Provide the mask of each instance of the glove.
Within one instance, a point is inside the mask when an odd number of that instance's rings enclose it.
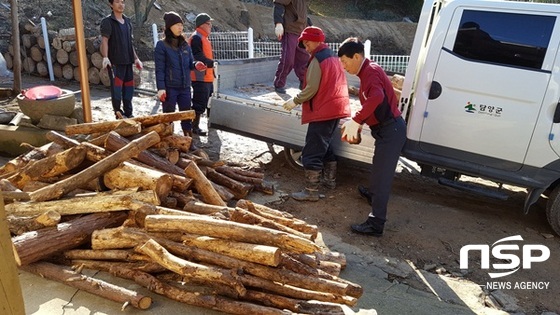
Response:
[[[283,104],[283,108],[286,110],[290,111],[298,105],[294,102],[293,98],[291,98]]]
[[[341,128],[342,132],[342,138],[341,136],[342,141],[346,141],[350,143],[354,143],[360,138],[359,134],[361,130],[361,124],[358,123],[353,120],[354,119],[350,119],[344,123]]]
[[[143,63],[137,58],[136,60],[135,58],[135,63],[136,67],[138,70],[142,70],[143,68]]]
[[[195,64],[195,69],[199,71],[203,71],[207,69],[207,67],[203,62],[199,61],[198,60]]]
[[[166,98],[166,91],[164,90],[158,90],[157,94],[158,98],[161,102],[164,102]]]
[[[284,33],[284,29],[282,24],[281,23],[277,23],[275,27],[275,35],[277,36],[278,40],[281,40]]]
[[[102,63],[102,68],[104,69],[108,67],[111,67],[112,65],[108,57],[104,57]]]

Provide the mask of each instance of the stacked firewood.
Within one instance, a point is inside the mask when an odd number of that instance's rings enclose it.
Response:
[[[272,188],[265,181],[261,172],[228,165],[222,161],[212,161],[204,153],[189,151],[191,138],[173,135],[172,121],[194,118],[194,111],[186,111],[115,121],[67,126],[66,135],[49,132],[50,143],[12,160],[0,168],[0,186],[6,206],[16,261],[22,269],[139,309],[148,309],[151,304],[151,298],[134,291],[80,274],[83,269],[101,270],[135,282],[154,292],[185,303],[233,314],[344,314],[343,305],[354,306],[363,291],[361,286],[338,277],[346,263],[344,255],[322,248],[314,242],[318,232],[317,227],[284,212],[244,199],[252,189],[271,194]]]
[[[29,21],[21,27],[22,31],[21,40],[21,57],[23,69],[26,73],[47,77],[49,74],[46,50],[45,52],[46,45],[50,45],[51,60],[54,78],[61,79],[80,81],[79,62],[78,53],[76,47],[76,37],[74,28],[61,29],[57,32],[53,31],[48,31],[48,38],[49,42],[45,44],[44,38],[40,25],[35,25]],[[96,36],[85,39],[88,80],[89,84],[102,84],[106,86],[110,86],[110,79],[107,69],[102,69],[102,63],[103,57],[99,51],[101,43],[101,36]],[[10,45],[7,52],[4,53],[4,58],[8,69],[13,70],[14,48]],[[139,74],[134,72],[134,79],[136,87],[140,84],[141,78]]]

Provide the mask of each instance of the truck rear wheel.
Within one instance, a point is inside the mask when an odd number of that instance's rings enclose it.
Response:
[[[297,170],[301,170],[303,169],[303,165],[301,161],[301,157],[302,151],[293,149],[292,148],[284,147],[284,155],[287,162],[290,167]]]
[[[550,225],[556,234],[560,235],[560,185],[557,185],[552,192],[549,197],[546,208],[546,213],[547,219]]]

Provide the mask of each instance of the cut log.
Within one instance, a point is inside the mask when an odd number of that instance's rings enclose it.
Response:
[[[37,39],[34,35],[30,34],[24,34],[22,35],[21,36],[21,44],[22,44],[24,48],[30,48],[36,44],[37,43]]]
[[[160,273],[168,270],[154,262],[150,261],[117,262],[113,261],[87,260],[82,259],[78,260],[76,259],[72,261],[72,265],[74,269],[82,269],[103,270],[108,271],[111,267],[117,266],[120,268],[124,268],[146,272],[151,273]],[[148,257],[143,255],[141,256]]]
[[[185,169],[185,174],[194,180],[194,184],[197,190],[203,197],[205,202],[214,205],[225,206],[226,204],[222,199],[210,182],[204,175],[195,163],[191,161]]]
[[[68,52],[62,49],[58,49],[56,52],[56,61],[61,65],[65,65],[68,63],[69,59],[69,57]]]
[[[30,57],[25,57],[23,60],[23,69],[28,73],[34,73],[36,68],[36,62]]]
[[[95,67],[89,67],[88,72],[88,81],[92,84],[96,84],[96,85],[100,83],[99,69]]]
[[[62,152],[37,161],[27,166],[15,175],[10,177],[9,180],[21,190],[29,180],[38,180],[42,178],[56,176],[67,172],[79,166],[85,160],[86,149],[82,146],[76,146],[76,147],[68,149]]]
[[[69,52],[69,62],[72,66],[77,67],[79,66],[78,58],[78,54],[76,50]]]
[[[106,172],[114,168],[124,161],[129,159],[134,156],[138,155],[142,151],[161,140],[156,132],[152,132],[142,137],[133,141],[124,147],[100,161],[77,174],[51,185],[30,193],[31,199],[35,201],[44,201],[59,198],[75,188],[91,180],[100,176]]]
[[[14,253],[18,266],[23,266],[40,260],[50,256],[55,253],[74,248],[90,240],[92,232],[99,229],[121,225],[127,217],[127,213],[97,213],[82,217],[63,223],[58,224],[56,227],[51,227],[32,232],[28,232],[12,238]]]
[[[128,270],[123,268],[114,267],[109,271],[115,276],[127,279],[133,280],[137,283],[159,294],[178,301],[188,304],[211,309],[231,314],[245,315],[249,314],[270,315],[285,315],[292,314],[290,311],[286,311],[273,308],[235,300],[213,295],[203,295],[183,290],[163,282],[149,274],[144,272]]]
[[[188,136],[171,135],[164,137],[161,142],[169,147],[176,148],[183,152],[189,152],[191,146],[192,140],[192,138]]]
[[[72,260],[106,260],[129,261],[151,261],[151,259],[147,256],[136,253],[131,250],[99,250],[77,249],[72,250],[64,251],[64,258]]]
[[[223,206],[213,205],[202,202],[195,200],[189,200],[185,205],[183,209],[185,211],[186,211],[198,214],[211,214],[223,211],[228,211],[229,207],[225,206]]]
[[[182,240],[185,245],[192,246],[197,248],[204,249],[224,255],[242,260],[275,267],[279,265],[281,258],[280,248],[271,246],[253,244],[220,239],[206,236],[190,235],[183,235]]]
[[[103,175],[103,181],[106,187],[113,189],[124,189],[138,187],[144,190],[150,190],[154,191],[160,200],[165,199],[169,194],[172,188],[173,181],[172,177],[168,174],[152,169],[128,163],[124,163],[114,169],[107,172]]]
[[[33,217],[20,217],[8,216],[8,220],[10,232],[15,235],[20,235],[26,232],[38,230],[47,227],[56,226],[60,222],[61,216],[58,212],[50,210],[40,215]]]
[[[38,148],[34,148],[27,153],[21,155],[7,162],[2,166],[0,166],[0,175],[13,172],[22,168],[32,161],[42,159],[46,157],[49,149],[54,143],[48,143]]]
[[[233,199],[234,197],[233,193],[230,192],[227,188],[213,182],[211,182],[212,185],[216,191],[219,195],[221,199],[225,202],[227,202]]]
[[[317,235],[318,234],[306,234],[281,224],[269,219],[265,218],[241,208],[237,207],[238,208],[228,208],[229,217],[231,221],[253,225],[256,225],[292,234],[302,238],[307,239],[314,241]]]
[[[62,67],[58,62],[54,62],[56,63],[53,63],[53,71],[54,77],[58,79],[62,78]]]
[[[246,290],[234,273],[225,269],[216,268],[190,262],[173,255],[154,240],[150,239],[141,246],[137,248],[138,251],[147,255],[159,264],[174,272],[190,278],[211,283],[217,282],[235,289],[237,293],[241,296],[245,294]]]
[[[230,189],[234,195],[234,199],[241,199],[246,197],[252,189],[253,187],[252,185],[240,182],[236,180],[225,175],[221,174],[217,172],[212,168],[208,168],[206,175],[208,179],[212,180],[212,181]]]
[[[58,37],[54,37],[52,41],[52,45],[55,50],[62,50],[62,40]]]
[[[101,43],[101,36],[93,36],[95,37],[90,37],[85,39],[86,50],[88,54],[93,55],[91,54],[98,53]]]
[[[291,214],[273,209],[260,204],[254,203],[248,200],[239,200],[235,206],[247,210],[250,212],[257,214],[262,217],[266,218],[304,233],[313,235],[317,235],[318,231],[318,227],[315,225],[310,225],[304,221],[293,217]]]
[[[55,211],[63,215],[82,214],[100,212],[120,211],[130,209],[131,202],[138,201],[158,205],[159,201],[156,194],[151,190],[137,192],[129,191],[122,191],[111,193],[99,193],[89,196],[77,196],[72,198],[41,202],[28,202],[14,203],[6,205],[6,209],[7,213],[17,216],[32,216],[41,214],[46,211]]]
[[[48,279],[57,281],[72,287],[97,295],[116,302],[134,306],[136,308],[144,310],[149,308],[152,302],[152,298],[139,294],[139,293],[101,280],[86,276],[57,265],[45,262],[40,262],[25,266],[20,268],[24,270]]]
[[[172,123],[162,123],[154,125],[145,127],[141,133],[143,134],[147,133],[151,131],[155,131],[159,134],[161,138],[163,138],[167,136],[172,135],[174,131],[174,127]]]
[[[76,42],[73,40],[65,40],[67,41],[63,41],[62,45],[62,49],[69,53],[76,50]]]
[[[30,48],[30,57],[36,62],[44,61],[43,60],[44,50],[39,47],[38,45],[35,45]]]
[[[63,41],[74,40],[76,39],[75,30],[75,28],[68,28],[64,29],[60,29],[58,32],[58,38],[59,38]]]
[[[67,63],[62,66],[62,74],[64,79],[71,80],[74,78],[74,68],[71,64]]]
[[[160,157],[148,151],[142,151],[134,158],[137,160],[145,164],[153,167],[159,170],[172,174],[179,175],[184,177],[185,175],[184,170],[171,163],[167,160]],[[116,151],[127,145],[131,141],[117,134],[113,133],[109,133],[104,143],[105,148],[111,151]]]
[[[104,86],[109,87],[111,83],[111,80],[107,69],[106,68],[104,69],[100,69],[99,76],[100,76],[100,80],[101,82]]]
[[[196,216],[152,215],[148,215],[145,222],[146,226],[146,230],[158,232],[184,232],[193,234],[204,235],[238,241],[279,247],[288,251],[298,253],[312,253],[318,251],[322,251],[320,247],[309,240],[287,233],[267,228],[232,222]]]
[[[102,62],[103,58],[100,52],[95,52],[93,54],[92,52],[90,59],[94,67],[98,69],[99,71],[102,67]]]
[[[45,77],[48,76],[49,72],[48,71],[48,67],[45,61],[39,61],[36,65],[36,69],[38,74],[41,76]]]

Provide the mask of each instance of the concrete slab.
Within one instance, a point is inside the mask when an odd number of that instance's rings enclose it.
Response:
[[[29,151],[26,147],[20,147],[21,143],[26,143],[38,147],[47,143],[46,134],[48,130],[23,126],[0,125],[0,153],[6,155],[14,157]]]

